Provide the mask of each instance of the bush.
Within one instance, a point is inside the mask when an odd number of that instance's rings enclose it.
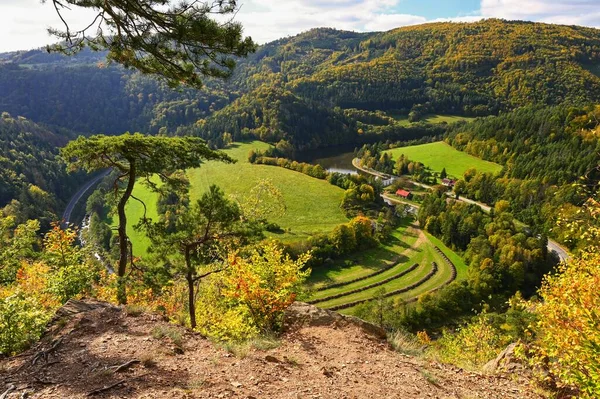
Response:
[[[269,241],[252,250],[248,257],[242,257],[237,254],[230,255],[228,261],[229,265],[223,273],[210,276],[200,288],[197,310],[198,327],[201,332],[215,340],[223,342],[243,342],[263,334],[268,334],[279,330],[284,310],[295,301],[305,279],[310,273],[310,269],[306,269],[305,265],[309,258],[309,254],[301,254],[297,260],[292,260],[274,241]]]
[[[69,299],[90,291],[93,283],[98,277],[96,272],[89,264],[77,264],[66,266],[58,269],[48,276],[48,291],[63,304]]]
[[[45,311],[42,305],[32,296],[26,295],[22,291],[18,291],[0,301],[0,353],[7,355],[13,355],[27,349],[31,343],[36,341],[40,336],[51,317],[51,313]]]
[[[444,331],[442,338],[435,342],[429,353],[443,362],[451,363],[469,369],[476,369],[482,366],[490,360],[496,357],[499,352],[512,342],[512,337],[500,329],[496,327],[492,321],[492,317],[484,311],[473,319],[473,321],[461,328],[455,333]]]
[[[557,387],[569,388],[579,390],[581,398],[599,398],[600,394],[600,326],[600,290],[600,254],[596,253],[585,254],[562,267],[559,274],[547,278],[540,292],[543,301],[537,308],[539,320],[534,328],[538,338],[532,350],[532,362],[534,366],[547,368]]]

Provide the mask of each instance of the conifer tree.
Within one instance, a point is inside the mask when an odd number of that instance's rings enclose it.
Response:
[[[87,138],[81,137],[71,142],[60,151],[70,170],[85,169],[88,173],[111,167],[116,175],[113,182],[115,192],[119,197],[117,206],[119,246],[120,254],[117,272],[119,279],[118,299],[121,304],[126,303],[125,275],[130,254],[125,207],[130,197],[142,202],[132,194],[137,177],[144,179],[154,190],[158,187],[149,179],[156,174],[164,181],[177,182],[171,175],[178,170],[199,167],[204,160],[218,160],[226,162],[235,162],[224,153],[209,149],[202,139],[194,137],[162,137],[146,136],[139,133],[126,133],[119,136],[110,136],[98,135]]]

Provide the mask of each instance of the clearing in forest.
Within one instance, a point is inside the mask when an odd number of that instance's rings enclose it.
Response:
[[[432,124],[447,123],[449,124],[461,121],[471,121],[475,119],[474,117],[470,117],[454,115],[450,115],[428,114],[424,116],[415,122],[410,122],[408,119],[408,115],[400,114],[388,113],[388,115],[396,120],[398,124],[404,126],[408,126],[416,123],[423,122]]]
[[[502,169],[501,165],[478,158],[455,149],[443,141],[426,144],[396,148],[385,151],[395,159],[403,154],[413,161],[421,162],[435,172],[441,172],[444,167],[450,177],[461,178],[466,170],[473,168],[480,172],[498,173]]]

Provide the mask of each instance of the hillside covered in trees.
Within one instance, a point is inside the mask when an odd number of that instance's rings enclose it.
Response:
[[[5,111],[0,118],[0,214],[4,207],[4,213],[16,217],[17,221],[24,222],[30,219],[39,218],[45,227],[49,226],[50,222],[57,220],[68,198],[82,181],[83,175],[70,175],[66,172],[65,167],[58,159],[58,149],[69,141],[62,131],[55,132],[34,123],[22,117],[14,118]]]
[[[262,45],[250,58],[241,60],[232,78],[225,82],[208,79],[203,90],[171,90],[162,82],[104,63],[101,53],[85,52],[72,59],[37,51],[2,54],[0,66],[0,109],[41,122],[88,134],[99,133],[115,134],[128,130],[175,133],[180,126],[210,140],[212,145],[220,146],[223,130],[238,138],[247,135],[276,142],[284,138],[298,148],[312,148],[366,140],[361,133],[386,134],[385,138],[404,138],[407,133],[387,121],[357,125],[356,109],[406,115],[417,121],[429,112],[471,116],[493,115],[525,105],[586,105],[600,100],[600,33],[596,29],[535,23],[487,20],[475,23],[437,23],[401,28],[381,33],[357,33],[326,29],[317,29]],[[408,134],[415,136],[431,133],[419,131]]]

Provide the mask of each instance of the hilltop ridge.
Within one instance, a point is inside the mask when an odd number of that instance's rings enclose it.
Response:
[[[129,130],[157,133],[162,127],[173,133],[181,126],[215,142],[225,126],[238,140],[245,129],[265,129],[263,136],[276,140],[285,136],[297,137],[294,122],[305,119],[307,110],[321,113],[313,126],[309,126],[319,138],[309,137],[299,141],[305,146],[325,146],[339,143],[339,138],[320,126],[344,125],[342,134],[345,139],[356,138],[355,119],[330,110],[336,107],[343,109],[353,108],[408,114],[412,109],[419,112],[475,116],[493,115],[527,105],[545,106],[563,104],[578,106],[600,101],[600,30],[583,27],[491,19],[472,23],[433,23],[399,28],[384,32],[357,33],[321,28],[271,42],[259,47],[255,54],[240,60],[233,77],[227,82],[207,79],[203,90],[184,90],[174,93],[163,83],[116,66],[107,67],[101,60],[101,54],[86,51],[71,59],[37,50],[0,55],[0,92],[5,93],[0,100],[0,110],[24,116],[33,120],[79,131],[113,134]],[[202,119],[210,120],[204,128],[198,128],[196,122]],[[241,114],[232,122],[228,120],[235,113]]]

